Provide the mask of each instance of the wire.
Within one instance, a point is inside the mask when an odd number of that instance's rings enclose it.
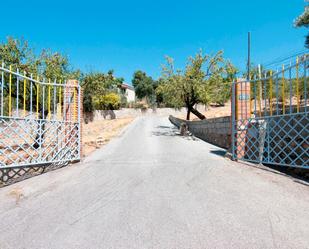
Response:
[[[309,50],[304,49],[305,50],[303,50],[297,52],[293,52],[295,53],[282,57],[284,56],[279,57],[272,61],[265,64],[261,64],[265,67],[269,67],[269,66],[281,64],[283,62],[287,60],[303,54]]]
[[[295,56],[295,55],[303,53],[307,51],[306,49],[301,49],[303,50],[296,50],[293,52],[289,53],[289,54],[278,57],[273,60],[268,61],[264,63],[265,65],[270,64],[276,63],[277,61],[286,59],[288,57]]]

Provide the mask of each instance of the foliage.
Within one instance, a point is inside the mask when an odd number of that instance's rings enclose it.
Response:
[[[35,54],[33,50],[29,45],[28,42],[22,39],[15,39],[9,36],[5,42],[0,44],[0,60],[6,64],[7,68],[10,64],[14,70],[18,70],[21,72],[25,71],[29,74],[32,73],[34,77],[39,76],[42,80],[42,78],[60,81],[60,80],[64,81],[72,76],[76,79],[80,78],[81,74],[79,70],[73,71],[70,67],[69,62],[67,57],[57,52],[53,52],[49,49],[42,50],[38,57]]]
[[[117,107],[118,103],[115,99],[111,100],[113,95],[109,95],[112,93],[116,94],[120,85],[121,85],[124,79],[115,77],[112,70],[109,70],[106,74],[102,73],[90,73],[84,76],[82,83],[82,86],[84,90],[83,108],[85,112],[91,112],[97,108],[101,108],[106,109],[110,105],[113,109],[117,109],[120,107]],[[119,99],[119,106],[122,101],[118,95]],[[102,103],[106,100],[106,103]],[[104,97],[108,95],[109,97]]]
[[[99,110],[113,110],[118,109],[120,108],[121,100],[120,96],[117,94],[113,92],[103,95],[96,95],[94,98],[94,104],[96,109]]]
[[[68,59],[61,54],[50,50],[44,50],[37,56],[29,45],[28,42],[22,39],[15,39],[9,36],[7,40],[0,44],[0,60],[4,63],[7,69],[10,65],[13,71],[18,71],[23,75],[25,71],[28,76],[32,75],[35,79],[39,78],[40,81],[57,80],[57,82],[67,79],[73,76],[77,80],[81,75],[80,70],[74,71],[70,68]],[[17,97],[16,84],[12,84],[12,92],[13,102],[17,99],[21,102],[23,102],[25,97],[26,108],[28,111],[31,105],[36,110],[37,104],[34,97],[31,104],[30,95],[30,91],[32,91],[32,95],[36,96],[37,87],[35,82],[33,82],[33,88],[30,90],[30,84],[26,84],[26,95],[23,89],[19,89]],[[42,117],[43,104],[41,98],[39,98],[38,105],[38,109],[40,113]],[[4,98],[8,96],[9,90],[8,84],[4,84],[4,93],[3,91]],[[8,82],[9,74],[4,74],[4,81]],[[13,82],[17,81],[16,75],[12,75]]]
[[[304,11],[295,21],[295,26],[297,27],[301,27],[303,26],[308,28],[309,26],[309,6],[306,6]],[[308,0],[305,2],[309,2]]]
[[[219,70],[210,77],[209,78],[207,84],[208,91],[209,93],[210,103],[216,104],[222,106],[230,99],[231,95],[231,83],[235,78],[236,73],[237,75],[237,70],[235,66],[229,61],[227,61],[225,65]]]
[[[154,98],[155,90],[154,88],[155,82],[152,78],[152,77],[146,75],[146,73],[141,71],[142,70],[139,70],[135,72],[133,76],[132,83],[135,89],[135,91],[137,98],[141,99],[146,98],[147,102],[151,104],[155,101],[155,96]]]
[[[80,70],[73,70],[70,65],[68,57],[65,56],[58,52],[54,52],[49,49],[44,49],[37,55],[35,54],[33,49],[29,46],[28,42],[22,39],[15,39],[9,36],[6,41],[0,44],[0,60],[4,62],[7,68],[11,64],[13,71],[19,70],[22,74],[25,70],[28,76],[32,75],[35,79],[39,77],[40,81],[44,80],[47,81],[55,81],[64,83],[65,80],[70,79],[77,79],[81,81],[84,89],[84,96],[83,105],[86,112],[94,111],[95,105],[101,108],[106,108],[109,106],[114,109],[119,108],[117,98],[109,93],[116,93],[123,80],[122,78],[116,78],[111,70],[106,73],[91,73],[83,75]],[[30,84],[28,84],[26,90],[26,103],[27,108],[31,106],[36,110],[36,103],[35,98],[32,99],[33,103],[30,104]],[[22,102],[24,94],[23,89],[20,89],[18,99]],[[15,83],[12,87],[12,96],[16,99],[16,86]],[[33,81],[32,95],[36,97],[36,83]],[[8,94],[9,91],[7,83],[4,87],[4,99]],[[39,101],[39,111],[43,110],[41,98]],[[16,81],[14,74],[12,79]],[[8,82],[8,78],[5,78],[5,82]],[[108,101],[105,103],[101,102],[103,101]],[[93,100],[96,99],[96,104]]]
[[[187,114],[187,119],[190,119],[190,111],[201,119],[206,118],[193,107],[197,104],[201,103],[207,105],[210,103],[224,104],[229,97],[230,93],[230,84],[234,77],[237,71],[235,67],[228,61],[224,60],[222,51],[218,51],[214,56],[204,55],[201,51],[194,56],[189,58],[187,66],[183,72],[179,70],[175,71],[173,59],[169,57],[166,58],[167,62],[162,71],[162,78],[160,79],[160,83],[157,89],[157,92],[162,95],[164,102],[176,108],[186,106],[188,111]]]
[[[28,42],[22,39],[18,40],[11,37],[8,37],[6,41],[6,42],[0,44],[0,60],[7,65],[11,65],[15,69],[19,68],[20,72],[27,71],[36,74],[38,73],[38,67],[40,64],[40,60],[34,55],[33,50],[29,47]]]
[[[309,26],[309,8],[308,4],[305,8],[304,12],[297,18],[294,24],[297,27],[303,27],[308,28]],[[306,39],[306,40],[305,44],[308,49],[309,47],[309,34],[307,34]],[[306,2],[308,3],[309,1],[307,0]]]
[[[153,96],[154,100],[152,101],[156,102],[157,107],[170,107],[169,105],[164,103],[163,98],[163,94],[159,91],[157,90],[160,85],[160,84],[164,83],[162,81],[162,79],[157,79],[159,80],[154,81],[153,88],[154,88],[154,92]]]
[[[75,71],[71,70],[69,66],[69,61],[67,57],[57,52],[52,52],[52,51],[48,49],[49,50],[43,50],[40,55],[39,59],[40,66],[39,73],[45,77],[43,78],[64,82],[64,80],[69,78],[74,79],[78,79],[81,77],[81,73],[79,70]]]

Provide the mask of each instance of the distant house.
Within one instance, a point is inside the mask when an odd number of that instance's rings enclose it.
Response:
[[[127,99],[127,101],[128,103],[133,102],[135,102],[135,92],[134,87],[125,83],[124,83],[122,84],[121,85],[121,91]]]

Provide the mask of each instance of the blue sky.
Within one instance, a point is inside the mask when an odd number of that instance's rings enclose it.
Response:
[[[176,67],[184,67],[187,57],[194,54],[201,48],[208,53],[213,53],[223,48],[226,56],[240,69],[245,69],[247,46],[247,32],[252,31],[252,60],[256,63],[266,63],[279,57],[286,56],[304,49],[304,37],[306,33],[306,29],[295,29],[292,22],[303,10],[306,3],[302,0],[289,0],[273,1],[267,0],[251,1],[247,0],[233,1],[228,0],[214,1],[205,0],[201,1],[164,0],[96,1],[92,0],[84,1],[31,1],[15,1],[5,1],[1,2],[1,21],[0,36],[3,41],[6,36],[23,37],[38,51],[43,48],[50,48],[55,51],[60,51],[67,55],[75,68],[80,68],[85,71],[106,71],[113,68],[117,76],[124,77],[126,81],[130,83],[134,71],[138,69],[145,71],[156,79],[160,74],[161,66],[164,61],[164,56],[169,55],[175,59]]]

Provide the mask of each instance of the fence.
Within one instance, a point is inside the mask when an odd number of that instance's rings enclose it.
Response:
[[[309,120],[308,112],[309,108],[309,100],[307,74],[309,56],[305,55],[296,59],[296,62],[287,66],[282,66],[281,70],[275,72],[271,71],[266,72],[257,76],[253,79],[234,82],[232,88],[232,153],[234,159],[244,160],[259,163],[273,164],[296,167],[309,168],[309,144],[308,140]]]
[[[0,78],[1,82],[0,91],[0,180],[5,182],[8,178],[12,177],[10,169],[30,167],[38,167],[53,164],[62,164],[80,159],[80,87],[77,81],[71,80],[64,83],[42,79],[30,75],[25,72],[13,71],[12,67],[6,68],[3,63],[0,68]],[[14,170],[13,175],[20,170]]]

